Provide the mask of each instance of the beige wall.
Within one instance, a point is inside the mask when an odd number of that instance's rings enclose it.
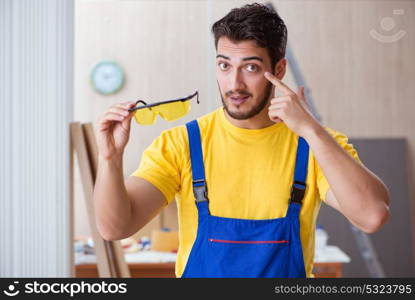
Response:
[[[83,122],[95,122],[109,105],[138,98],[154,101],[184,96],[198,89],[200,93],[201,105],[193,104],[191,113],[183,119],[170,123],[158,119],[155,126],[138,126],[133,123],[131,137],[125,153],[124,164],[125,177],[131,174],[138,166],[142,152],[162,130],[184,123],[208,112],[220,105],[214,74],[214,45],[209,29],[213,22],[227,13],[230,9],[253,1],[97,1],[77,0],[76,5],[75,100],[75,120]],[[301,1],[272,1],[287,25],[290,43],[311,91],[317,108],[324,124],[342,132],[351,137],[407,137],[412,163],[411,170],[415,170],[415,119],[412,115],[415,111],[415,55],[415,1]],[[115,60],[124,68],[127,78],[126,86],[113,96],[102,96],[94,92],[89,83],[90,71],[94,64],[106,59]],[[78,175],[76,176],[76,235],[90,235]],[[380,33],[391,35],[401,29],[407,33],[401,39],[392,43],[383,43],[373,38],[369,33],[374,28]],[[176,229],[176,208],[173,204],[164,211],[164,223]],[[386,17],[393,17],[397,26],[389,32],[381,29],[381,22],[387,23]],[[137,234],[146,235],[161,223],[158,217]],[[285,82],[296,89],[289,71]],[[403,15],[393,15],[393,9],[403,9]]]

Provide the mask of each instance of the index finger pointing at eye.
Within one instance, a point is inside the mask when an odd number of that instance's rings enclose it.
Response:
[[[270,82],[280,90],[286,94],[295,94],[291,89],[280,80],[272,74],[268,72],[265,72],[264,75]]]

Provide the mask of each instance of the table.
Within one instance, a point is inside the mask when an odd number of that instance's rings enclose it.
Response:
[[[176,253],[165,253],[153,251],[142,251],[134,253],[126,253],[125,256],[132,278],[175,278],[175,265]],[[324,251],[316,251],[315,257],[314,272],[316,278],[334,278],[342,277],[342,267],[343,263],[347,263],[351,260],[342,250],[335,246],[329,246],[325,247]],[[94,255],[78,255],[75,259],[75,276],[81,278],[94,278],[98,277],[97,268]]]

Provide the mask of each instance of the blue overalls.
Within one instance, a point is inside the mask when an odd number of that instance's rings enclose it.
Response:
[[[288,209],[285,217],[281,218],[255,220],[230,218],[214,216],[210,214],[208,205],[209,203],[205,178],[200,132],[198,122],[194,120],[186,124],[189,140],[190,153],[195,201],[198,211],[198,226],[197,235],[184,270],[181,277],[222,277],[269,277],[273,278],[306,277],[300,235],[299,213],[306,186],[306,181],[309,147],[307,143],[301,136],[298,140],[298,144],[294,177]]]

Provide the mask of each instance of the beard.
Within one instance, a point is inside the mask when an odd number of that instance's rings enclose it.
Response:
[[[228,114],[230,116],[235,119],[240,120],[244,120],[249,119],[255,116],[261,112],[266,106],[267,104],[272,91],[272,83],[268,82],[263,96],[260,102],[249,110],[250,111],[240,112],[234,112],[230,111],[228,105],[224,100],[224,99],[218,83],[219,90],[221,97],[222,103],[224,108]],[[238,91],[238,93],[237,94],[245,96],[250,96],[252,95],[247,92],[243,91]],[[227,98],[228,97],[235,93],[232,91],[226,93]]]

